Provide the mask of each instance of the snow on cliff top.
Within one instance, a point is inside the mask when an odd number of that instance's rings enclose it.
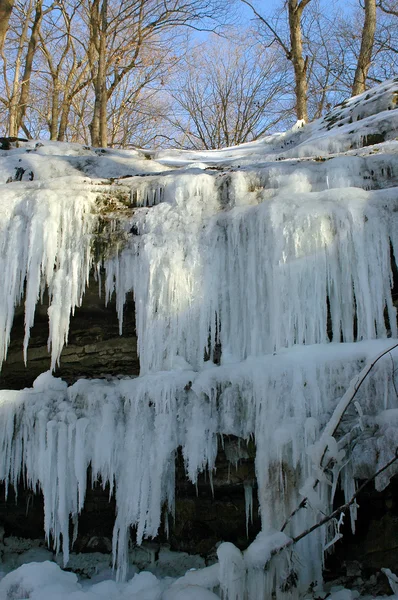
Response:
[[[27,180],[29,172],[33,171],[35,180],[44,181],[60,177],[85,176],[95,179],[124,177],[130,175],[157,173],[175,168],[194,168],[203,169],[217,167],[251,168],[269,162],[288,159],[328,157],[339,154],[364,156],[374,152],[373,146],[377,145],[377,152],[396,152],[398,131],[398,88],[398,79],[386,82],[369,91],[350,99],[335,107],[324,117],[302,127],[295,127],[288,132],[266,136],[256,141],[229,148],[207,151],[161,150],[157,151],[143,150],[94,149],[80,144],[43,141],[20,142],[20,148],[0,152],[0,184],[5,183],[19,166],[26,170],[22,180]]]

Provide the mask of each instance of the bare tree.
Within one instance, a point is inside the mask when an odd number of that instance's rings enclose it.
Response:
[[[229,42],[214,37],[206,43],[206,53],[200,44],[186,57],[183,68],[175,83],[174,98],[176,105],[174,125],[183,135],[181,145],[196,148],[210,149],[234,145],[258,138],[282,119],[281,101],[285,80],[285,73],[278,56],[272,48],[268,49],[265,62],[263,50],[248,32]]]
[[[7,132],[11,135],[15,135],[15,131],[17,119],[18,102],[20,87],[20,82],[22,65],[25,47],[28,35],[29,20],[32,9],[32,0],[29,0],[29,5],[25,7],[23,25],[16,40],[16,48],[14,52],[13,60],[12,81],[9,80],[8,59],[3,55],[3,72],[5,97],[1,99],[8,111],[7,120]]]
[[[393,21],[398,16],[398,7],[397,0],[376,0],[364,0],[363,8],[358,2],[358,9],[353,8],[350,13],[341,10],[341,2],[331,2],[327,12],[317,0],[287,0],[285,4],[287,11],[287,19],[280,18],[282,13],[277,11],[271,15],[260,14],[253,0],[240,0],[251,8],[265,40],[275,41],[292,64],[294,69],[294,89],[297,118],[307,119],[321,116],[328,105],[341,101],[343,97],[359,94],[365,90],[367,81],[377,83],[388,77],[396,76],[398,60],[396,26]],[[381,20],[377,15],[377,6],[390,18]]]
[[[356,9],[350,14],[335,15],[334,26],[328,38],[333,40],[333,44],[329,43],[333,58],[330,66],[336,78],[334,86],[337,91],[346,97],[362,92],[369,86],[396,76],[398,72],[398,7],[397,0],[382,0],[381,4],[368,8],[370,13],[371,36],[373,41],[369,39],[369,20],[366,14],[367,10],[365,5],[365,21],[364,17],[364,8],[358,4]],[[395,9],[397,14],[393,14]],[[337,97],[337,102],[341,101]]]
[[[17,136],[20,128],[23,127],[23,121],[26,113],[30,90],[31,79],[33,66],[33,62],[39,40],[41,23],[43,18],[43,15],[51,11],[53,7],[53,5],[43,11],[43,0],[36,0],[32,25],[26,53],[22,78],[16,118],[14,125],[14,131],[10,131],[10,136]]]
[[[288,13],[291,48],[291,54],[290,58],[293,64],[295,78],[296,110],[298,120],[308,121],[307,99],[307,71],[308,57],[303,57],[303,50],[301,26],[302,13],[304,9],[311,0],[288,0]]]
[[[107,135],[107,105],[110,98],[117,90],[121,82],[129,73],[142,65],[141,57],[147,48],[151,46],[159,48],[165,43],[165,39],[172,31],[176,32],[178,28],[196,26],[205,19],[213,18],[218,4],[217,0],[126,0],[122,3],[110,0],[92,0],[88,5],[89,38],[88,53],[95,96],[93,116],[90,128],[93,145],[106,146],[108,142]],[[158,39],[161,34],[162,40]]]
[[[81,5],[81,1],[72,3],[70,7],[66,6],[65,2],[61,2],[57,5],[57,9],[50,14],[48,21],[44,20],[42,30],[40,34],[40,49],[46,63],[42,71],[42,77],[47,81],[43,91],[46,97],[46,102],[49,106],[46,117],[51,140],[64,141],[73,98],[90,84],[90,77],[88,60],[86,52],[83,46],[79,41],[79,30],[80,28],[78,9]]]
[[[79,100],[91,103],[91,121],[90,128],[92,144],[106,146],[108,142],[108,128],[110,121],[108,106],[111,99],[116,98],[116,104],[133,106],[144,89],[153,83],[154,79],[167,79],[165,72],[175,65],[179,56],[178,50],[171,52],[182,27],[206,27],[225,6],[221,0],[104,0],[58,0],[50,5],[42,0],[24,0],[18,4],[3,66],[4,81],[0,101],[7,110],[8,133],[15,136],[21,127],[28,134],[25,121],[27,111],[36,112],[37,119],[48,127],[51,139],[65,140],[68,123],[71,117],[71,110],[78,109],[81,118],[86,119],[90,105],[78,108]],[[35,103],[42,92],[42,100],[39,105],[31,106],[33,71],[43,83],[37,85]],[[135,87],[129,91],[127,101],[121,85],[127,77]],[[153,90],[140,97],[154,97]],[[90,87],[90,93],[85,93],[85,87]]]
[[[94,109],[90,129],[92,144],[96,146],[107,146],[107,109],[108,93],[106,81],[107,72],[106,65],[107,58],[108,16],[108,0],[93,0],[89,8],[90,42],[89,40],[88,54],[95,96]]]
[[[365,8],[365,14],[364,23],[362,31],[361,44],[352,90],[352,95],[356,95],[362,93],[366,88],[366,80],[371,64],[376,28],[376,0],[364,0]]]
[[[273,39],[283,50],[287,59],[292,63],[294,71],[296,104],[295,109],[298,120],[308,121],[308,115],[307,102],[308,98],[307,77],[307,71],[308,57],[304,57],[303,52],[302,30],[301,23],[304,9],[309,4],[311,0],[287,0],[286,4],[288,13],[289,35],[289,43],[285,42],[274,26],[272,25],[271,20],[266,18],[258,12],[249,0],[240,0],[245,4],[250,7],[253,13],[271,34]]]
[[[308,114],[310,120],[322,117],[332,106],[341,102],[350,94],[353,77],[353,65],[356,60],[355,50],[358,39],[353,33],[353,19],[343,25],[340,18],[338,2],[331,1],[326,12],[320,0],[313,0],[306,11],[302,24],[303,51],[307,58]]]
[[[370,84],[374,83],[378,83],[386,79],[396,77],[398,73],[398,0],[379,0],[377,6],[379,9],[377,17],[375,40],[372,59],[372,63],[368,73],[368,80]]]
[[[258,36],[239,42],[245,52],[233,40],[228,44],[219,37],[217,43],[210,37],[205,43],[210,47],[186,57],[182,32],[190,28],[214,27],[214,18],[226,4],[223,0],[59,0],[52,3],[41,0],[0,0],[0,66],[3,76],[0,80],[0,127],[10,135],[17,135],[21,128],[27,136],[42,135],[47,129],[52,140],[71,140],[98,145],[148,144],[160,139],[196,147],[220,147],[256,138],[278,122],[286,126],[289,114],[305,120],[321,117],[328,108],[353,93],[363,91],[364,85],[398,75],[398,0],[378,0],[376,21],[376,0],[365,0],[365,21],[360,6],[350,14],[339,13],[339,0],[332,0],[326,13],[319,0],[289,0],[271,16],[259,14],[254,0],[237,0],[249,6],[258,25]],[[173,89],[170,82],[180,60],[183,65]],[[174,112],[169,108],[172,100],[178,107]],[[224,37],[230,36],[232,31],[224,29]],[[223,48],[223,53],[215,51],[215,45]]]
[[[3,51],[3,70],[5,98],[0,98],[8,110],[8,125],[7,130],[10,136],[17,136],[21,127],[25,133],[30,138],[30,134],[25,125],[24,120],[29,105],[31,81],[33,70],[33,62],[35,58],[39,40],[41,23],[44,15],[52,11],[54,5],[49,6],[43,11],[43,0],[28,0],[17,7],[19,12],[15,16],[16,25],[12,32],[12,40],[13,50],[8,58]]]

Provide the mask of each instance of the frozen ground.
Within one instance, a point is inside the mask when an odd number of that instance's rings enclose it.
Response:
[[[146,570],[132,574],[125,583],[115,582],[109,569],[103,569],[89,579],[78,579],[76,574],[63,571],[57,564],[34,552],[28,557],[29,561],[7,574],[0,573],[0,597],[5,600],[145,600],[215,600],[220,597],[218,565],[200,570],[190,569],[185,575],[178,578],[158,575]],[[311,600],[315,597],[333,600],[356,600],[360,593],[338,586],[328,585],[316,587],[311,595],[303,596],[307,600]],[[386,568],[386,575],[391,582],[392,590],[396,589],[398,578]],[[395,600],[398,596],[394,595],[376,597]],[[376,596],[362,596],[362,600],[369,600]]]
[[[237,147],[213,152],[95,150],[74,144],[28,142],[0,154],[0,271],[3,283],[0,293],[0,363],[6,358],[15,305],[25,302],[25,360],[36,306],[47,288],[49,295],[49,370],[55,367],[67,342],[70,317],[81,303],[90,270],[105,270],[106,297],[116,294],[121,329],[126,292],[134,291],[141,374],[137,379],[79,381],[70,387],[47,372],[38,377],[32,389],[0,392],[0,478],[12,486],[24,475],[27,485],[42,490],[45,501],[45,531],[66,567],[69,559],[69,518],[76,520],[85,500],[87,466],[91,464],[93,478],[109,484],[116,497],[117,513],[113,539],[113,559],[118,579],[84,585],[52,562],[20,567],[1,579],[0,592],[5,599],[120,598],[179,600],[204,600],[221,596],[228,600],[258,600],[276,593],[278,599],[304,597],[311,582],[321,585],[323,550],[340,536],[338,519],[316,530],[291,549],[278,550],[330,512],[339,476],[348,501],[355,490],[354,477],[369,477],[391,459],[398,444],[398,404],[396,390],[396,348],[384,356],[371,371],[340,421],[343,403],[375,356],[398,343],[392,266],[398,251],[398,83],[392,80],[332,110],[328,116],[305,127]],[[212,473],[222,434],[255,439],[262,532],[244,553],[226,542],[218,548],[218,563],[175,581],[146,572],[131,577],[128,558],[130,526],[136,526],[138,544],[169,524],[162,516],[164,506],[174,512],[174,454],[181,446],[187,475],[193,483],[202,470]],[[376,488],[383,489],[396,471],[394,464],[376,479]],[[98,256],[96,241],[100,232],[108,235],[108,252]],[[295,514],[282,534],[281,527],[305,496],[310,507]],[[332,596],[335,600],[350,600],[356,593],[341,589]],[[349,511],[355,528],[355,505]],[[20,170],[21,180],[8,182]]]

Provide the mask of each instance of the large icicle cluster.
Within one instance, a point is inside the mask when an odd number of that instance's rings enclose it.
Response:
[[[91,242],[93,199],[87,188],[78,178],[61,182],[57,180],[54,186],[31,182],[22,188],[17,184],[10,184],[2,194],[0,206],[0,272],[2,276],[2,284],[0,292],[0,369],[7,353],[15,306],[25,300],[25,324],[24,357],[26,363],[30,331],[33,325],[36,305],[47,290],[49,297],[49,347],[51,351],[51,368],[54,369],[68,336],[70,316],[76,306],[80,306],[91,266]]]
[[[312,533],[297,545],[298,562],[294,552],[281,552],[263,569],[272,552],[329,512],[339,472],[347,499],[355,489],[354,477],[367,477],[386,463],[398,444],[398,409],[393,353],[380,361],[365,382],[335,434],[329,434],[326,453],[331,468],[324,474],[319,461],[319,439],[337,403],[367,360],[391,345],[397,336],[396,311],[392,299],[394,255],[398,256],[397,142],[388,142],[383,152],[318,159],[329,151],[356,149],[364,135],[374,134],[378,124],[398,121],[393,115],[395,84],[390,82],[370,99],[354,100],[331,116],[342,121],[340,130],[331,132],[326,119],[292,134],[271,136],[260,142],[216,153],[161,153],[145,177],[123,177],[123,189],[131,188],[131,216],[126,209],[124,235],[127,241],[117,254],[103,261],[108,300],[115,291],[121,327],[126,293],[134,291],[141,377],[115,381],[81,380],[69,387],[49,373],[39,376],[31,390],[0,392],[0,478],[15,488],[21,479],[44,494],[46,535],[68,562],[70,517],[76,522],[85,500],[87,469],[116,495],[117,512],[113,541],[114,560],[121,578],[126,573],[130,527],[136,527],[137,541],[156,535],[162,523],[168,527],[162,508],[174,513],[175,453],[181,448],[187,475],[195,483],[200,472],[214,469],[218,446],[224,435],[255,439],[258,492],[263,531],[245,553],[225,543],[219,549],[218,587],[227,600],[258,600],[276,593],[278,598],[291,598],[322,577],[323,551],[339,533],[335,522]],[[77,168],[93,177],[125,176],[126,153],[104,155],[72,147],[63,167],[71,175],[51,182],[40,180],[40,152],[58,173],[63,160],[56,154],[58,146],[49,144],[48,151],[29,148],[29,160],[38,170],[38,182],[3,184],[0,211],[0,272],[4,281],[0,294],[0,363],[5,359],[16,304],[25,299],[25,358],[36,304],[48,290],[51,359],[53,370],[67,340],[71,312],[80,304],[92,264],[95,201],[88,181],[75,176]],[[297,513],[282,533],[280,528],[305,496],[310,507]],[[393,467],[376,480],[380,490],[394,472]],[[350,122],[350,111],[363,120],[360,126]],[[22,160],[10,153],[8,169]],[[250,489],[246,486],[246,508],[252,509]],[[219,172],[214,165],[229,164],[227,172]],[[315,160],[301,161],[293,158],[312,155]],[[137,170],[144,161],[133,154]]]
[[[107,266],[107,285],[109,293],[116,287],[120,317],[126,292],[134,288],[141,373],[172,368],[177,354],[196,368],[202,368],[206,355],[212,357],[215,345],[220,344],[225,358],[239,360],[268,353],[297,344],[325,343],[330,339],[347,342],[386,336],[386,313],[392,335],[396,336],[396,313],[391,296],[390,240],[394,251],[398,249],[397,220],[398,198],[394,189],[368,192],[363,190],[342,188],[309,193],[299,192],[297,179],[306,187],[307,174],[296,171],[291,177],[281,168],[277,178],[278,192],[269,199],[269,188],[250,192],[253,181],[252,175],[239,172],[217,179],[209,175],[178,175],[162,190],[164,202],[136,217],[140,235],[123,254]],[[223,207],[223,186],[228,185],[228,205]]]

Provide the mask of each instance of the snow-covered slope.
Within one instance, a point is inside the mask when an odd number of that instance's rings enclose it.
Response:
[[[200,471],[213,469],[221,434],[255,439],[262,533],[244,554],[230,545],[220,545],[216,586],[228,600],[267,598],[275,590],[279,599],[303,594],[311,583],[322,579],[323,550],[339,531],[335,520],[273,557],[263,570],[273,552],[329,513],[339,474],[347,499],[354,494],[354,476],[370,476],[389,460],[398,445],[397,401],[393,349],[372,369],[341,422],[321,435],[342,395],[369,359],[393,346],[398,335],[393,275],[398,247],[398,82],[390,81],[333,109],[328,116],[305,127],[234,148],[211,152],[95,150],[72,144],[21,142],[19,148],[0,151],[0,271],[3,283],[0,293],[0,363],[6,357],[15,306],[25,302],[25,358],[36,305],[47,287],[50,301],[49,368],[54,368],[67,341],[71,313],[81,303],[90,270],[105,269],[107,297],[116,292],[121,327],[126,293],[134,290],[141,377],[108,382],[82,380],[70,387],[46,372],[30,390],[0,392],[0,478],[15,485],[22,476],[30,487],[44,491],[46,535],[69,561],[69,516],[76,517],[84,504],[87,468],[116,494],[117,510],[113,546],[115,564],[121,577],[126,575],[130,526],[136,526],[138,542],[157,533],[162,522],[163,507],[174,513],[174,455],[181,446],[188,478],[194,483]],[[393,466],[377,478],[377,487],[384,488],[394,470]],[[306,496],[310,507],[288,518]],[[19,173],[23,180],[5,182]],[[202,579],[213,588],[214,578]]]

